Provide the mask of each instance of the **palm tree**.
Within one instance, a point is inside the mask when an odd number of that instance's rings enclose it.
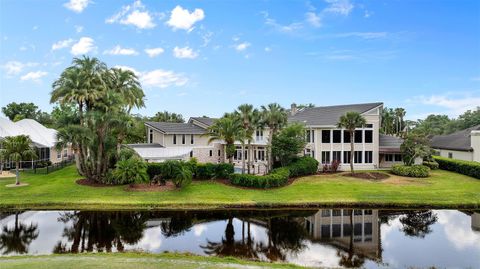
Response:
[[[39,234],[37,230],[38,225],[31,224],[28,226],[18,222],[18,217],[19,213],[15,211],[15,223],[13,229],[9,229],[7,225],[4,226],[1,234],[0,235],[0,250],[3,250],[2,254],[5,255],[13,252],[17,254],[22,254],[28,252],[28,247],[32,241],[36,239]]]
[[[251,145],[255,131],[255,118],[256,114],[258,114],[257,110],[253,108],[253,105],[247,104],[241,104],[235,112],[241,119],[248,145],[247,158],[248,156],[247,167],[247,173],[250,174],[251,164],[251,154],[252,150]],[[246,172],[245,171],[245,158],[242,158],[242,173]],[[242,148],[243,152],[244,154],[244,150]]]
[[[347,130],[349,132],[350,136],[350,143],[351,147],[350,160],[351,173],[354,174],[353,158],[354,156],[354,141],[355,129],[363,126],[366,124],[366,120],[360,113],[356,112],[347,112],[346,114],[341,116],[337,125],[338,128],[343,128]]]
[[[272,150],[271,145],[274,136],[282,127],[286,125],[287,121],[287,113],[285,109],[276,103],[272,103],[266,106],[262,106],[262,124],[269,128],[269,136],[268,141],[269,145],[268,154],[268,170],[271,170],[273,166]]]
[[[397,124],[396,125],[397,132],[397,136],[400,136],[401,131],[402,133],[402,128],[404,124],[403,123],[403,119],[406,113],[405,109],[401,108],[397,108],[393,111],[395,111],[396,120]]]
[[[229,163],[233,163],[233,156],[235,152],[235,147],[234,145],[235,141],[243,139],[243,128],[241,122],[237,118],[230,115],[225,115],[225,116],[217,120],[207,129],[208,131],[206,135],[210,136],[208,143],[210,143],[215,140],[223,140],[225,143],[225,150],[226,156],[229,161]]]
[[[153,116],[151,120],[161,122],[170,122],[181,123],[186,122],[181,114],[173,113],[171,113],[167,111],[162,111],[164,112],[158,112]]]
[[[145,94],[144,94],[139,81],[136,75],[132,71],[115,68],[112,68],[109,73],[109,83],[111,83],[111,88],[122,96],[127,106],[127,114],[129,114],[132,108],[135,107],[139,108],[145,106],[144,101]]]
[[[16,176],[16,185],[20,185],[19,176],[19,168],[21,160],[30,159],[38,158],[37,157],[35,150],[31,145],[33,143],[29,137],[25,135],[20,135],[11,137],[7,137],[2,141],[2,145],[1,154],[4,159],[9,159],[15,162]]]

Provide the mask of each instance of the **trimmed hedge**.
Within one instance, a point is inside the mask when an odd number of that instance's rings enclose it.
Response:
[[[391,170],[393,174],[395,174],[401,176],[411,177],[415,177],[419,178],[428,177],[429,175],[430,168],[426,166],[422,165],[414,165],[410,166],[402,165],[393,165]]]
[[[273,169],[271,173],[262,176],[249,174],[234,174],[230,175],[230,180],[232,184],[246,187],[263,188],[267,188],[283,186],[287,183],[290,176],[290,170],[286,167],[279,168]]]
[[[428,167],[432,170],[440,169],[439,168],[439,164],[435,161],[423,161],[423,165]]]
[[[434,160],[439,164],[439,168],[441,169],[455,172],[469,176],[479,179],[480,179],[480,164],[479,162],[467,161],[452,159],[438,156],[433,156]]]
[[[210,163],[198,163],[194,162],[174,161],[167,161],[160,163],[148,163],[147,172],[151,181],[156,175],[160,175],[163,179],[170,179],[178,177],[178,172],[185,167],[189,169],[192,173],[194,179],[209,179],[224,178],[228,178],[229,175],[234,173],[234,168],[233,164],[223,163],[218,164]]]
[[[232,184],[247,187],[261,188],[265,188],[278,187],[287,184],[289,178],[293,177],[311,175],[316,173],[318,169],[318,161],[311,157],[303,157],[296,160],[288,166],[280,168],[273,169],[269,174],[261,176],[257,175],[245,174],[231,174],[229,178]]]
[[[225,163],[213,164],[215,163],[200,163],[202,164],[197,164],[196,168],[196,172],[194,176],[195,179],[211,179],[228,178],[229,175],[234,173],[234,168],[233,164]]]

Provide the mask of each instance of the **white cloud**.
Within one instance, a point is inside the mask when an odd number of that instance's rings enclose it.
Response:
[[[22,46],[18,49],[21,51],[25,51],[29,49],[25,46]]]
[[[175,30],[178,29],[189,31],[193,30],[193,27],[196,22],[203,20],[205,16],[203,10],[198,8],[191,12],[186,9],[184,9],[180,6],[176,6],[171,12],[170,19],[166,23]]]
[[[425,105],[433,106],[442,108],[443,114],[453,117],[455,117],[463,113],[468,110],[473,110],[480,106],[480,94],[471,92],[463,93],[453,92],[439,95],[423,96],[416,96],[411,100],[406,100],[411,103],[419,103]]]
[[[128,56],[138,55],[138,53],[135,49],[129,48],[123,48],[119,45],[118,45],[113,48],[109,50],[104,51],[104,54],[115,55],[130,55]]]
[[[306,20],[307,22],[314,27],[319,28],[317,27],[321,27],[321,17],[315,13],[313,12],[308,12],[305,14]]]
[[[32,62],[23,63],[18,61],[10,61],[1,66],[5,71],[6,69],[6,74],[10,76],[12,75],[16,75],[20,73],[26,68],[36,66],[38,65],[38,63]]]
[[[270,47],[266,47],[264,48],[265,52],[271,52],[272,49]]]
[[[350,14],[354,7],[354,5],[348,0],[325,0],[325,3],[326,1],[328,5],[323,11],[323,12],[347,16],[348,15]]]
[[[303,23],[298,22],[294,22],[287,25],[283,25],[277,22],[276,20],[269,17],[269,13],[264,11],[262,13],[265,19],[265,24],[271,27],[280,32],[287,33],[291,33],[303,28]]]
[[[156,48],[152,48],[143,50],[148,54],[148,56],[152,58],[157,56],[163,53],[164,53],[164,49],[160,47]]]
[[[112,24],[114,23],[118,23],[126,25],[132,25],[140,29],[147,29],[155,27],[156,25],[153,20],[153,16],[145,7],[140,0],[136,0],[132,5],[127,5],[122,7],[122,10],[106,20],[106,23]]]
[[[62,40],[57,42],[53,44],[51,49],[54,50],[56,50],[68,47],[74,42],[74,40],[70,38],[71,39]]]
[[[81,33],[83,31],[84,27],[79,25],[77,25],[75,26],[75,30],[77,33]]]
[[[358,37],[364,39],[376,39],[383,38],[387,37],[388,33],[386,32],[350,32],[346,33],[342,33],[336,34],[333,36],[338,37]]]
[[[140,72],[133,68],[128,66],[122,66],[118,65],[114,68],[118,68],[131,71],[138,77],[143,86],[149,87],[160,88],[166,88],[174,86],[178,87],[183,86],[187,84],[189,80],[184,74],[179,73],[169,70],[157,69],[149,71]]]
[[[235,45],[234,46],[235,50],[237,50],[239,52],[244,51],[249,47],[252,45],[248,42],[243,42]]]
[[[32,27],[32,30],[35,31],[39,29],[39,26],[36,25]]]
[[[81,13],[88,5],[90,2],[90,0],[71,0],[63,5],[65,7],[77,13]]]
[[[47,75],[49,73],[42,71],[36,71],[34,72],[30,72],[20,77],[22,78],[19,78],[23,81],[31,80],[37,82],[39,82],[41,78]]]
[[[71,49],[71,53],[74,55],[77,55],[86,54],[96,49],[95,44],[94,46],[94,41],[92,38],[88,37],[82,37],[78,42],[73,45]]]
[[[197,56],[198,58],[198,53],[196,52],[192,49],[187,46],[187,47],[180,48],[176,46],[173,50],[173,54],[176,58],[185,59],[195,59]]]

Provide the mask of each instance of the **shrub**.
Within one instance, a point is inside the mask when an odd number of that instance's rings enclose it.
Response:
[[[228,178],[228,176],[234,173],[234,165],[229,163],[218,163],[220,164],[216,164],[215,173],[215,177],[223,179]]]
[[[151,181],[155,176],[163,174],[162,173],[162,168],[163,164],[161,163],[148,163],[147,166],[147,173]]]
[[[290,177],[295,177],[309,175],[315,174],[317,172],[319,164],[317,160],[311,157],[303,157],[298,159],[293,162],[288,166],[287,166],[290,172]]]
[[[321,170],[325,173],[332,172],[337,172],[338,169],[340,165],[340,162],[337,160],[333,160],[329,165],[328,163],[323,165],[323,169]]]
[[[428,167],[432,170],[435,170],[439,168],[439,164],[435,161],[423,161],[423,165]]]
[[[245,174],[230,174],[230,180],[232,184],[241,186],[259,188],[266,188],[277,187],[285,185],[288,181],[290,174],[289,170],[287,167],[273,169],[272,172],[266,175],[261,176],[257,175]]]
[[[480,179],[480,163],[471,161],[467,161],[445,158],[446,157],[433,156],[434,160],[439,164],[439,168],[445,170],[452,171]]]
[[[140,183],[144,182],[148,182],[149,179],[147,171],[147,166],[145,162],[141,159],[137,157],[132,157],[128,159],[121,160],[116,163],[116,168],[114,169],[111,177],[108,177],[111,184],[126,184],[135,182]]]
[[[176,175],[172,178],[171,179],[172,181],[178,189],[179,188],[184,187],[188,185],[192,182],[193,175],[191,170],[189,167],[185,166],[181,166],[177,172],[176,170]]]
[[[430,170],[427,166],[421,165],[414,165],[410,166],[402,165],[394,165],[391,170],[393,174],[409,177],[428,177],[429,175],[429,170]]]
[[[202,164],[198,164],[196,168],[196,172],[195,177],[197,179],[214,179],[216,176],[216,164],[210,163],[206,163]]]
[[[155,176],[160,175],[162,179],[166,179],[165,180],[174,178],[182,167],[187,167],[192,172],[194,179],[209,179],[224,178],[228,178],[229,175],[234,173],[234,168],[233,164],[225,163],[213,164],[215,163],[197,163],[194,159],[187,162],[181,161],[174,161],[170,160],[162,163],[149,163],[148,165],[147,172],[152,182]]]

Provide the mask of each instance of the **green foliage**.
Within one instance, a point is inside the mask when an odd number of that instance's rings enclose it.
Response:
[[[184,123],[185,121],[182,115],[180,114],[175,113],[171,113],[167,111],[162,111],[164,112],[157,112],[154,116],[150,118],[151,121],[162,122],[163,122]]]
[[[145,162],[141,159],[137,157],[133,156],[133,157],[126,159],[120,160],[116,163],[116,167],[113,171],[113,177],[109,178],[113,181],[109,182],[112,184],[120,184],[139,183],[143,183],[148,182],[147,166]]]
[[[428,158],[431,154],[431,150],[429,146],[429,142],[427,138],[420,134],[414,134],[410,133],[404,140],[404,141],[400,147],[400,149],[403,155],[403,160],[406,166],[410,166],[414,164],[416,158]]]
[[[178,188],[184,187],[188,185],[192,182],[193,174],[189,167],[185,166],[181,166],[176,172],[176,176],[171,179],[175,186]]]
[[[467,161],[452,159],[438,156],[433,156],[434,160],[439,164],[439,168],[445,170],[452,171],[469,176],[479,179],[480,179],[480,164],[479,162]]]
[[[428,177],[429,175],[430,168],[426,166],[422,165],[413,165],[409,166],[405,165],[393,165],[391,170],[393,174],[395,174],[401,176],[411,177],[415,177],[419,178]]]
[[[160,175],[164,179],[171,179],[175,178],[183,167],[187,167],[192,173],[194,178],[199,180],[228,178],[228,176],[234,172],[234,168],[233,164],[225,163],[213,164],[215,163],[198,163],[195,161],[190,161],[186,162],[182,161],[168,161],[161,163],[149,163],[147,168],[147,172],[151,181],[156,175]]]
[[[273,169],[271,173],[262,176],[249,174],[230,174],[230,180],[232,184],[246,187],[261,188],[269,188],[283,186],[287,183],[290,175],[290,170],[286,167],[281,168]]]
[[[438,135],[443,135],[466,129],[480,124],[480,106],[475,110],[469,110],[461,115],[456,119],[451,119],[446,115],[430,115],[425,119],[422,120],[420,119],[415,123],[416,127],[412,131],[415,133],[419,133],[427,136]]]
[[[217,179],[228,178],[229,175],[234,173],[234,168],[233,164],[225,163],[213,164],[215,163],[200,163],[202,164],[197,164],[196,168],[196,172],[194,176],[195,179]]]
[[[122,147],[118,155],[118,159],[120,160],[124,160],[129,159],[133,157],[138,157],[137,153],[132,149],[128,147]]]
[[[273,136],[272,144],[271,146],[273,159],[277,158],[280,162],[282,166],[286,166],[290,164],[304,148],[306,144],[305,133],[305,129],[303,124],[297,123],[293,123],[284,128],[277,134]]]
[[[396,135],[398,136],[402,134],[404,129],[408,123],[403,120],[406,114],[405,109],[401,108],[396,108],[394,109],[385,107],[381,112],[381,123],[380,132],[383,134],[392,135]]]
[[[225,116],[215,121],[208,129],[208,133],[204,135],[209,136],[209,143],[215,140],[221,140],[225,141],[226,145],[226,156],[230,163],[234,162],[233,161],[233,156],[235,152],[235,147],[234,145],[235,141],[242,141],[245,137],[245,133],[240,118],[232,114],[226,114]]]
[[[36,159],[37,155],[35,150],[32,146],[32,140],[28,136],[24,135],[20,135],[16,136],[6,137],[0,141],[0,160],[10,160],[16,162],[16,184],[19,185],[20,183],[19,174],[20,162],[24,160],[29,160]]]
[[[290,164],[288,167],[290,171],[290,176],[292,177],[296,177],[310,175],[317,173],[319,162],[314,158],[306,156],[306,157],[299,158]]]
[[[2,107],[2,111],[4,115],[8,117],[10,120],[15,121],[15,119],[20,120],[26,118],[35,119],[37,114],[38,108],[34,103],[19,103],[13,102],[8,104],[4,107]]]
[[[432,170],[434,170],[439,169],[439,165],[438,162],[437,162],[433,160],[434,161],[423,161],[423,165],[428,167]]]

